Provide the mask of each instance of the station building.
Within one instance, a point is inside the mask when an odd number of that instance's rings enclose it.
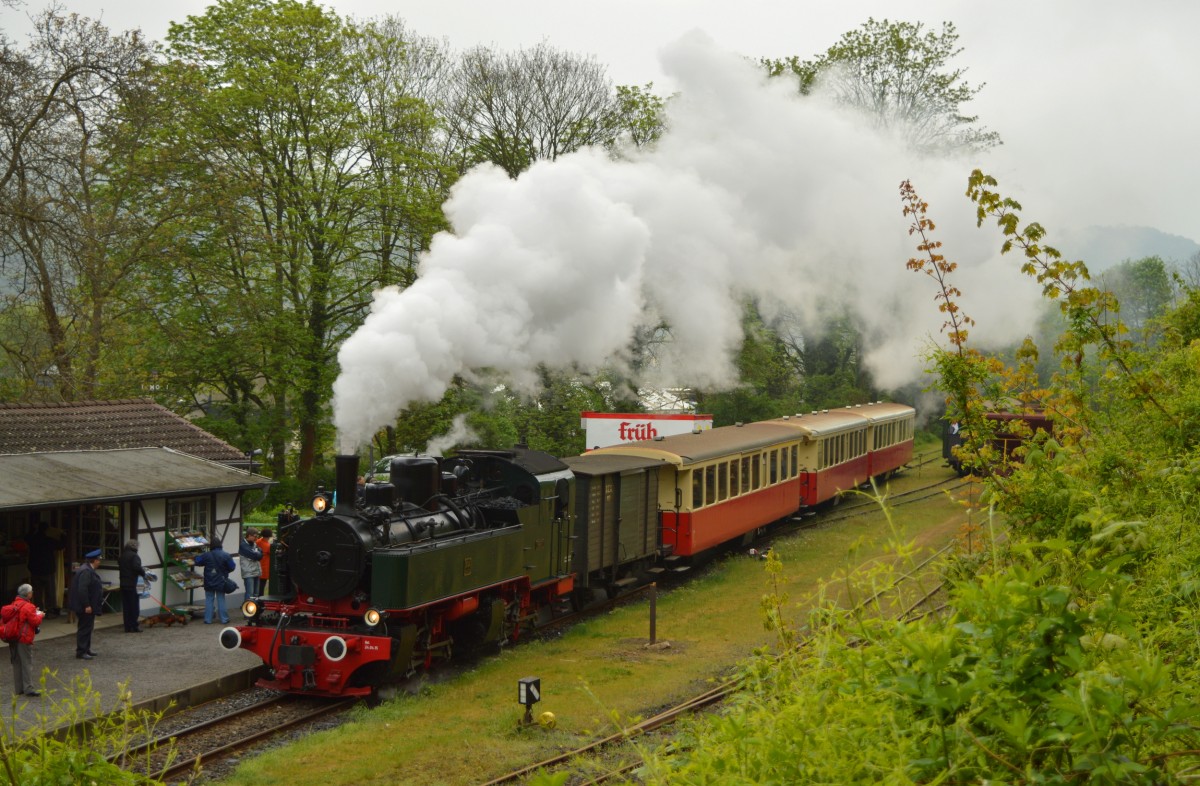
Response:
[[[69,578],[86,553],[98,547],[103,554],[99,572],[106,585],[106,611],[118,610],[118,559],[126,540],[137,537],[142,565],[159,577],[141,602],[141,614],[203,605],[203,592],[180,558],[204,548],[207,541],[216,536],[235,557],[241,534],[245,502],[258,500],[274,482],[253,472],[252,457],[149,399],[0,405],[0,578],[0,591],[7,602],[20,584],[29,581],[27,538],[44,522],[47,533],[59,543],[54,586],[59,589],[58,605],[64,609]]]

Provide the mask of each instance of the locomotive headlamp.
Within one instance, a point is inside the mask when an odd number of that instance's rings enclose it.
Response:
[[[330,502],[328,495],[322,491],[318,490],[312,501],[312,507],[314,511],[319,514],[323,513],[328,509]]]
[[[382,614],[378,609],[370,608],[364,615],[364,621],[366,625],[373,627],[379,624],[382,619]]]
[[[241,609],[245,618],[250,619],[256,617],[260,610],[258,603],[253,600],[247,600],[242,605]]]

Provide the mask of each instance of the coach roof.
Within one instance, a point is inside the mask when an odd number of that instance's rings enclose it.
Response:
[[[598,449],[587,455],[621,455],[660,459],[676,465],[688,465],[716,458],[765,449],[791,441],[796,441],[799,436],[796,429],[780,422],[769,422],[722,427],[685,434],[626,443]]]
[[[579,456],[567,457],[562,459],[576,475],[586,475],[591,476],[607,474],[629,472],[660,465],[664,463],[664,459],[656,457],[652,458],[612,454],[598,454],[593,452]]]

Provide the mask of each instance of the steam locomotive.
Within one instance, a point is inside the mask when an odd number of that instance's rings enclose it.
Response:
[[[508,450],[464,450],[447,459],[418,455],[392,457],[387,480],[358,487],[358,456],[337,456],[335,504],[322,494],[314,500],[315,515],[282,527],[273,554],[272,594],[243,603],[244,623],[220,631],[222,647],[254,651],[271,671],[258,684],[275,690],[321,696],[365,696],[384,683],[451,657],[452,651],[512,642],[558,612],[687,565],[729,542],[748,542],[765,526],[902,468],[912,457],[915,410],[902,404],[876,403],[621,444],[566,459],[519,447]]]

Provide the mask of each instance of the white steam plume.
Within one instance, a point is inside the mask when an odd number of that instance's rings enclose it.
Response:
[[[897,386],[918,379],[920,343],[938,334],[940,322],[931,281],[904,268],[915,249],[898,194],[900,181],[910,179],[930,206],[948,257],[962,263],[957,283],[968,296],[966,311],[985,327],[990,321],[1019,335],[1028,321],[1022,313],[1035,298],[998,296],[1018,278],[1014,262],[996,265],[989,250],[999,243],[975,230],[973,210],[963,195],[970,164],[911,160],[894,141],[877,135],[817,98],[801,98],[789,79],[766,80],[756,67],[694,32],[663,52],[664,66],[681,88],[671,105],[670,130],[654,149],[617,162],[599,150],[586,150],[534,165],[514,181],[496,167],[479,167],[460,180],[444,208],[454,231],[436,235],[412,287],[379,291],[364,325],[340,348],[341,375],[334,384],[334,417],[341,449],[350,452],[412,402],[439,400],[454,376],[486,368],[504,374],[518,390],[537,387],[536,367],[595,369],[622,360],[638,328],[666,321],[674,339],[657,356],[653,384],[728,387],[736,382],[733,360],[741,341],[741,304],[749,297],[768,315],[788,312],[810,333],[818,332],[832,305],[850,308],[866,329],[868,364],[881,387]]]
[[[466,414],[459,414],[453,419],[450,431],[432,438],[424,450],[426,455],[441,456],[446,451],[454,447],[471,442],[478,439],[478,435],[466,424]]]

